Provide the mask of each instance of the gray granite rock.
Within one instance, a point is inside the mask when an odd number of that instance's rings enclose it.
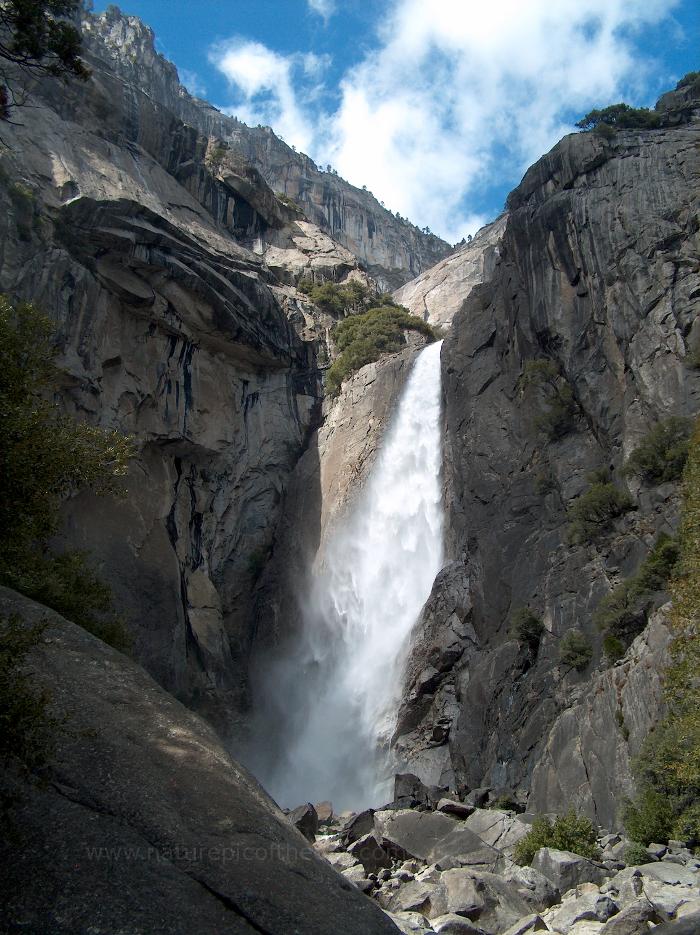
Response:
[[[117,931],[187,933],[200,930],[247,935],[253,932],[287,935],[295,930],[322,935],[396,932],[390,920],[319,856],[245,770],[230,758],[210,726],[159,687],[142,668],[74,624],[7,589],[0,589],[0,617],[19,614],[28,625],[47,620],[42,640],[30,657],[32,686],[49,694],[51,712],[57,720],[54,747],[42,782],[15,790],[22,793],[10,816],[17,833],[13,842],[3,835],[0,886],[0,929],[51,935]]]

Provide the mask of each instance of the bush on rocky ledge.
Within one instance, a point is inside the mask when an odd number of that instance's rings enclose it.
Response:
[[[628,493],[618,487],[611,481],[604,482],[599,475],[591,475],[592,485],[572,503],[567,512],[569,521],[568,538],[570,544],[589,544],[610,531],[613,521],[634,508],[634,502]]]
[[[692,427],[692,422],[688,418],[672,417],[656,424],[630,455],[623,470],[626,475],[639,476],[646,484],[658,484],[675,481],[681,477],[688,453],[689,437]]]
[[[647,108],[634,108],[625,103],[617,103],[604,108],[592,110],[576,123],[576,127],[586,130],[594,129],[602,124],[617,129],[651,129],[658,128],[661,124],[661,115]]]
[[[337,393],[345,379],[363,366],[377,360],[384,354],[401,350],[406,342],[404,331],[409,330],[418,331],[432,341],[437,337],[428,323],[410,313],[403,307],[391,305],[369,308],[366,312],[347,317],[335,326],[333,336],[340,355],[326,372],[326,390],[332,394]]]
[[[700,695],[700,538],[700,419],[696,424],[689,446],[687,462],[683,474],[683,509],[678,541],[679,555],[670,589],[673,600],[671,623],[674,638],[671,647],[671,663],[666,672],[665,685],[666,715],[647,738],[634,765],[639,795],[628,807],[626,821],[630,834],[642,840],[650,835],[663,842],[656,834],[659,829],[654,826],[661,801],[667,804],[669,811],[663,831],[696,846],[700,846]]]
[[[521,389],[528,394],[536,412],[534,423],[536,430],[544,434],[549,441],[556,441],[572,431],[575,423],[576,407],[572,388],[560,371],[558,366],[552,359],[542,358],[526,362],[520,382]]]
[[[612,639],[620,644],[623,652],[643,629],[654,600],[654,595],[665,590],[678,558],[678,546],[676,540],[664,534],[660,534],[651,550],[641,564],[636,574],[623,581],[600,601],[593,618],[598,627],[605,632],[609,647],[613,648]],[[606,646],[606,654],[609,658],[613,655]]]
[[[571,852],[588,859],[595,859],[599,854],[596,830],[589,819],[579,815],[571,808],[565,815],[557,817],[553,823],[547,816],[539,816],[534,819],[531,830],[515,845],[514,860],[521,865],[530,865],[537,851],[544,847]]]
[[[560,661],[562,665],[568,669],[574,669],[579,672],[583,672],[587,668],[591,661],[593,654],[592,645],[586,636],[577,630],[570,630],[563,636],[560,646]]]

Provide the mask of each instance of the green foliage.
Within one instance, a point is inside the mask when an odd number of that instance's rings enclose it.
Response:
[[[625,645],[620,639],[611,633],[607,633],[603,640],[603,650],[606,657],[611,664],[615,662],[623,656],[625,652]]]
[[[570,669],[572,668],[579,672],[584,671],[590,663],[593,653],[591,644],[587,637],[578,630],[570,630],[562,637],[560,645],[560,660],[562,665]]]
[[[576,499],[567,511],[569,522],[568,539],[571,544],[583,544],[590,543],[610,531],[614,520],[634,508],[634,502],[629,495],[611,482],[593,482],[588,490]]]
[[[644,845],[638,842],[632,842],[626,849],[624,853],[624,861],[628,866],[643,865],[650,862],[650,857],[649,853]]]
[[[549,358],[528,361],[525,365],[520,382],[521,387],[526,391],[536,407],[535,428],[552,441],[560,439],[574,428],[576,407],[571,386],[561,374],[556,363]]]
[[[664,421],[657,423],[642,442],[631,454],[624,467],[624,474],[640,476],[646,483],[655,484],[677,480],[681,477],[688,453],[689,437],[693,425],[689,419],[676,417],[672,417]]]
[[[542,620],[531,611],[529,607],[521,607],[514,611],[511,617],[511,624],[513,632],[518,640],[526,645],[532,654],[536,655],[538,651],[540,640],[545,628]]]
[[[671,807],[666,797],[653,789],[647,788],[637,798],[634,802],[628,802],[624,808],[623,821],[628,834],[632,840],[647,845],[651,843],[666,843],[671,835],[673,824],[673,816]]]
[[[4,0],[0,5],[0,29],[3,37],[0,49],[0,119],[9,119],[11,108],[22,102],[15,91],[18,72],[34,76],[71,77],[87,80],[91,72],[81,59],[81,33],[67,18],[73,16],[81,7],[81,0]]]
[[[415,330],[433,340],[435,335],[431,326],[421,319],[410,314],[405,308],[393,305],[371,308],[363,313],[350,316],[337,324],[334,329],[333,336],[340,355],[328,370],[326,376],[326,386],[329,393],[337,392],[345,379],[363,366],[378,359],[383,354],[398,351],[405,345],[404,330]]]
[[[46,542],[58,530],[60,500],[81,488],[89,487],[98,492],[117,492],[117,479],[125,474],[133,448],[130,440],[118,434],[79,423],[59,412],[46,398],[54,379],[53,351],[50,344],[51,324],[30,304],[13,308],[5,298],[0,298],[0,435],[4,441],[0,453],[0,489],[4,490],[0,505],[0,582],[35,597],[101,636],[108,636],[122,647],[124,634],[119,621],[103,616],[108,605],[107,592],[87,566],[82,554],[52,555],[46,551]]]
[[[38,625],[31,627],[22,623],[18,616],[14,615],[9,618],[0,618],[0,760],[5,767],[12,763],[31,770],[44,764],[50,750],[53,720],[47,713],[48,696],[33,689],[24,667],[27,654],[41,641],[44,625]]]
[[[641,564],[636,574],[622,582],[610,593],[601,600],[594,615],[594,622],[607,633],[604,643],[605,654],[612,661],[622,655],[631,642],[644,628],[654,594],[665,589],[678,559],[678,543],[666,534],[660,534],[651,550]],[[612,650],[619,643],[623,650],[619,654],[609,653],[606,644]]]
[[[297,287],[300,291],[308,296],[311,301],[328,314],[338,318],[352,311],[362,310],[366,307],[370,294],[368,287],[362,282],[355,280],[351,280],[342,285],[328,281],[318,284],[308,279],[302,279]]]
[[[544,816],[539,816],[533,821],[532,828],[514,847],[514,860],[521,865],[530,865],[537,851],[543,847],[572,852],[585,858],[594,859],[599,856],[596,831],[590,820],[582,816],[578,816],[572,808],[565,815],[557,817],[554,822]]]
[[[595,109],[591,111],[576,123],[577,127],[586,130],[594,129],[603,124],[619,129],[651,129],[659,127],[661,123],[661,118],[659,114],[646,108],[634,108],[624,103],[618,103],[599,110]]]
[[[217,144],[211,148],[207,156],[207,161],[209,165],[213,170],[217,170],[220,168],[227,153],[227,148],[221,144]]]
[[[666,715],[646,739],[634,764],[635,775],[640,793],[630,807],[630,817],[642,839],[652,832],[642,821],[655,804],[666,808],[664,830],[673,835],[700,844],[700,695],[700,527],[700,420],[697,421],[689,445],[688,456],[683,475],[683,510],[678,541],[679,553],[670,586],[673,602],[671,621],[674,637],[671,647],[671,663],[666,672],[665,687]],[[655,817],[649,814],[650,823]]]

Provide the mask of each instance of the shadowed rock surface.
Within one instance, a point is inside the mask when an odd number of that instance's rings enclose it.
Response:
[[[454,772],[456,782],[528,796],[548,811],[576,806],[604,824],[612,823],[618,794],[633,789],[628,759],[660,712],[656,671],[663,665],[666,639],[661,620],[631,650],[620,665],[602,675],[601,635],[591,617],[602,597],[637,568],[659,532],[673,532],[678,520],[678,485],[646,485],[616,477],[634,495],[636,509],[615,521],[609,532],[591,544],[570,545],[566,509],[588,486],[587,473],[602,467],[618,468],[658,419],[697,414],[700,397],[698,373],[685,362],[699,339],[697,301],[700,294],[700,241],[697,212],[700,195],[699,105],[684,100],[686,123],[652,131],[622,131],[606,142],[594,133],[569,135],[532,167],[508,200],[508,215],[492,279],[470,292],[443,345],[443,366],[446,430],[445,457],[448,553],[468,582],[467,617],[440,605],[440,589],[447,589],[444,604],[451,604],[457,567],[435,588],[416,633],[396,747],[405,757],[403,766],[430,784]],[[551,439],[537,427],[538,401],[523,389],[522,378],[527,362],[548,359],[572,393],[573,413],[568,429]],[[570,629],[580,629],[593,646],[593,664],[582,674],[559,666],[559,640]],[[535,654],[513,637],[508,618],[520,607],[531,607],[546,627]],[[432,663],[449,655],[457,630],[467,623],[471,634],[455,643],[452,668]],[[456,295],[465,288],[456,276]]]
[[[42,783],[18,788],[23,798],[11,813],[14,841],[3,835],[0,925],[3,931],[43,933],[181,933],[200,932],[324,935],[396,932],[386,916],[314,852],[254,780],[228,756],[210,726],[161,689],[140,667],[69,621],[6,589],[0,589],[0,613],[19,613],[28,625],[46,619],[48,626],[29,660],[34,688],[49,691],[51,713],[59,719],[55,747]]]

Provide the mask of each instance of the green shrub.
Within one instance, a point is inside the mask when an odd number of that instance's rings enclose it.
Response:
[[[45,625],[26,626],[17,615],[0,619],[0,759],[4,767],[14,762],[28,769],[43,765],[48,755],[54,721],[47,713],[48,697],[33,688],[24,668],[27,655],[41,640]]]
[[[88,486],[98,492],[117,492],[117,479],[125,474],[133,448],[131,441],[120,434],[82,424],[64,415],[46,398],[54,383],[53,351],[50,344],[51,324],[30,304],[13,308],[5,298],[0,298],[0,435],[4,443],[0,449],[0,557],[0,582],[41,600],[100,635],[108,637],[122,646],[125,634],[119,621],[106,614],[108,590],[101,585],[80,554],[51,555],[45,542],[58,531],[60,500],[80,489]]]
[[[647,787],[633,802],[627,802],[623,812],[623,822],[630,839],[645,845],[652,843],[664,843],[668,842],[673,826],[673,813],[667,797]]]
[[[363,366],[379,359],[382,354],[395,352],[405,346],[404,330],[415,330],[425,335],[431,340],[435,337],[431,326],[421,319],[410,314],[406,309],[396,306],[381,306],[344,319],[335,326],[333,336],[340,355],[326,373],[326,387],[329,393],[336,393],[346,378]]]
[[[603,650],[606,657],[611,664],[622,658],[625,652],[625,645],[620,639],[611,633],[607,633],[603,640]]]
[[[565,815],[557,817],[554,822],[544,816],[539,816],[533,821],[532,828],[514,847],[514,860],[521,865],[530,865],[537,851],[543,847],[572,852],[588,859],[596,859],[599,855],[596,831],[591,821],[583,816],[578,816],[572,808]]]
[[[520,382],[521,387],[528,393],[537,410],[534,422],[536,429],[544,434],[549,440],[554,441],[563,437],[574,428],[576,412],[576,407],[571,386],[561,374],[556,363],[552,359],[543,358],[526,362]]]
[[[591,644],[587,637],[578,630],[569,630],[562,638],[560,646],[560,658],[561,664],[570,669],[572,668],[579,672],[584,671],[590,663],[592,658],[593,652]]]
[[[541,637],[545,629],[543,621],[531,611],[529,607],[521,607],[514,611],[511,617],[511,625],[513,633],[520,642],[525,644],[533,655],[537,654]]]
[[[683,506],[678,542],[679,552],[670,586],[672,598],[671,624],[674,637],[671,646],[671,663],[665,673],[664,693],[667,709],[666,715],[647,737],[633,765],[639,794],[630,807],[631,820],[638,823],[637,834],[658,838],[653,822],[659,819],[653,812],[660,810],[664,832],[700,844],[700,690],[700,521],[700,419],[691,438],[682,482]]]
[[[617,129],[652,129],[661,126],[661,115],[647,108],[634,108],[624,103],[618,103],[599,110],[595,109],[591,111],[575,124],[578,128],[587,130],[596,128],[602,124],[606,124]]]
[[[650,862],[650,856],[645,846],[638,842],[633,842],[625,849],[624,856],[624,861],[628,866],[643,865]]]
[[[588,490],[576,499],[567,511],[569,521],[568,538],[570,543],[575,544],[590,543],[610,531],[614,520],[634,508],[634,502],[629,494],[610,482],[596,482],[591,485]]]
[[[334,317],[340,317],[351,311],[364,310],[367,306],[370,296],[369,288],[363,283],[356,280],[350,280],[342,286],[329,281],[318,284],[309,279],[302,279],[296,287],[309,298],[312,302],[328,314]],[[381,305],[385,303],[377,302]]]
[[[660,534],[650,552],[642,562],[636,574],[622,582],[600,601],[593,618],[598,627],[607,633],[604,642],[604,649],[611,662],[620,657],[608,653],[606,645],[612,649],[618,642],[622,648],[621,656],[634,638],[644,629],[654,594],[665,589],[678,558],[678,543],[666,534]]]
[[[632,452],[623,469],[625,474],[639,476],[648,484],[659,484],[665,482],[678,480],[681,476],[687,457],[690,433],[692,425],[688,418],[671,417],[655,426],[637,448]]]

